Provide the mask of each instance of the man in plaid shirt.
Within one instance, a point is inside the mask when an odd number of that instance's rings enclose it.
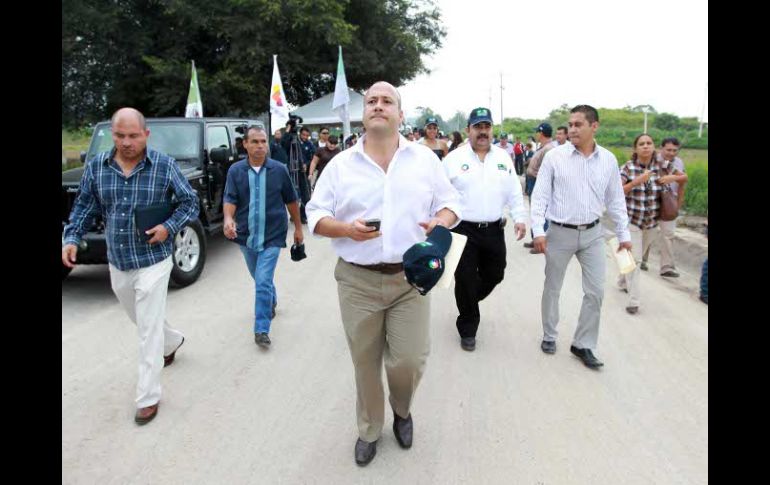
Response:
[[[148,132],[143,114],[133,108],[122,108],[113,115],[111,127],[114,149],[100,154],[87,162],[69,221],[63,233],[62,263],[72,269],[75,265],[78,245],[97,214],[101,214],[105,222],[105,231],[112,288],[131,320],[136,324],[140,339],[140,353],[135,422],[141,426],[156,417],[161,392],[160,375],[163,367],[173,362],[175,353],[185,340],[182,333],[170,327],[165,319],[167,288],[172,266],[173,237],[186,225],[197,217],[199,211],[198,198],[173,158],[146,147]],[[147,240],[137,233],[134,221],[134,209],[171,201],[172,193],[178,204],[169,219],[144,232],[151,238]]]

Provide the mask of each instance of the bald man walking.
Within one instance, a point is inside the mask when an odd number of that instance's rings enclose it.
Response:
[[[132,108],[122,108],[115,112],[111,121],[114,149],[99,154],[87,162],[80,184],[79,191],[63,236],[62,263],[72,269],[77,261],[77,247],[97,214],[105,221],[105,232],[112,289],[131,320],[136,324],[139,336],[139,360],[135,423],[145,425],[157,415],[161,391],[160,377],[162,368],[173,362],[176,350],[185,342],[182,333],[170,327],[165,319],[167,288],[172,266],[173,238],[180,230],[197,217],[199,210],[198,198],[172,157],[147,148],[148,131],[143,114]],[[146,214],[151,211],[162,216],[163,221],[140,232],[134,223],[137,211]],[[176,198],[176,208],[171,205],[172,193]]]

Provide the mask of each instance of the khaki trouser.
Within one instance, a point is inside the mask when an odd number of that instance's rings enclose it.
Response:
[[[415,392],[424,371],[430,345],[429,336],[430,303],[429,296],[422,296],[405,281],[403,272],[389,275],[358,267],[339,259],[335,269],[342,320],[354,367],[357,393],[357,420],[360,439],[371,443],[380,437],[384,422],[384,391],[382,381],[382,364],[384,360],[390,394],[389,401],[392,408],[400,416],[405,418],[409,415]]]
[[[676,220],[671,221],[659,221],[658,225],[660,232],[660,253],[661,257],[660,264],[660,274],[666,273],[670,270],[676,270],[673,249],[673,241],[675,236]],[[647,247],[643,255],[643,261],[647,262],[650,249],[650,247]]]
[[[161,372],[164,366],[163,355],[168,355],[181,345],[184,335],[170,326],[165,318],[168,283],[173,264],[171,255],[163,261],[150,266],[134,270],[122,271],[109,264],[112,289],[131,320],[136,324],[139,338],[139,354],[138,381],[136,391],[136,403],[138,409],[157,404],[161,395]]]
[[[629,231],[631,236],[632,250],[632,254],[635,260],[637,266],[633,271],[624,275],[619,275],[618,280],[619,287],[628,290],[629,295],[627,307],[639,307],[641,291],[640,284],[640,266],[643,255],[657,240],[660,234],[657,227],[650,229],[641,229],[637,226],[633,224],[629,224]]]

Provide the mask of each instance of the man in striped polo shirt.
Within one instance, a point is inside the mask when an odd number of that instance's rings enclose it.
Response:
[[[294,188],[286,165],[267,157],[267,133],[262,125],[253,125],[248,128],[244,145],[248,153],[248,157],[236,163],[229,169],[224,194],[224,235],[239,244],[249,271],[255,282],[255,314],[254,331],[256,344],[266,349],[272,343],[268,335],[277,302],[277,296],[273,280],[280,249],[286,246],[286,235],[288,228],[285,206],[287,207],[295,227],[294,242],[299,245],[304,241],[297,194]]]
[[[541,304],[544,335],[540,348],[546,353],[553,354],[556,350],[556,343],[560,292],[567,267],[574,254],[582,267],[582,280],[584,295],[571,350],[588,368],[597,369],[604,364],[592,354],[597,345],[601,306],[604,294],[605,264],[604,239],[599,221],[605,206],[613,222],[620,245],[618,250],[631,249],[627,210],[616,157],[595,142],[594,135],[599,125],[598,110],[586,104],[573,107],[569,120],[569,136],[571,144],[565,144],[551,150],[545,155],[532,196],[531,211],[535,250],[545,253],[546,261],[544,289]],[[547,234],[543,228],[546,218],[550,223]]]

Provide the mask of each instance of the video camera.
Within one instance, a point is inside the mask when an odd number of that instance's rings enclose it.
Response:
[[[289,114],[289,120],[286,125],[288,127],[286,131],[288,133],[296,133],[297,127],[303,123],[304,119],[300,116],[292,114]]]

